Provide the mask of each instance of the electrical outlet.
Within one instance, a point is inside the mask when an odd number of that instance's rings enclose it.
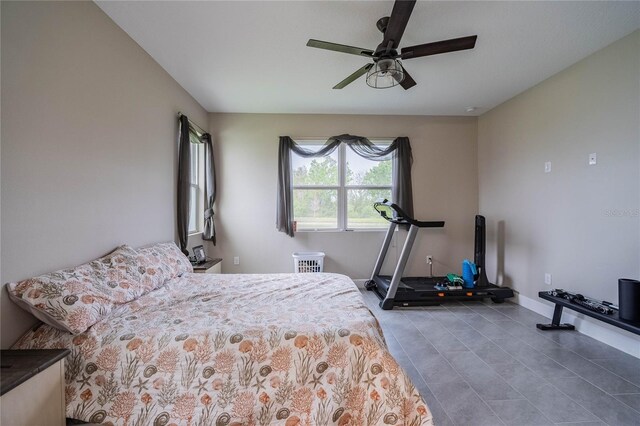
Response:
[[[544,280],[545,284],[550,286],[551,284],[552,286],[552,274],[548,273],[545,273]]]
[[[545,173],[550,173],[551,171],[551,161],[546,161],[544,165],[544,169]]]
[[[240,260],[239,256],[235,256],[233,259],[233,263],[234,265],[238,265],[240,264]]]
[[[433,257],[431,255],[427,255],[426,258],[426,263],[428,264],[432,264],[433,262]]]

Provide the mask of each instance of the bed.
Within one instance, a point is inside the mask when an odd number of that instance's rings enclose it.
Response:
[[[87,422],[123,425],[269,425],[433,425],[431,413],[409,378],[388,351],[377,321],[365,305],[357,288],[349,278],[338,274],[291,274],[221,275],[184,273],[131,301],[117,305],[102,319],[82,333],[72,334],[44,323],[31,330],[14,345],[14,349],[51,348],[69,348],[72,352],[66,361],[66,389],[67,417]]]

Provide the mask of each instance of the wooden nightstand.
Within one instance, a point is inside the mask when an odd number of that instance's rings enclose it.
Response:
[[[221,274],[221,265],[222,259],[218,258],[216,259],[212,259],[205,262],[201,264],[193,264],[194,273],[200,273]]]
[[[1,373],[0,378],[0,421],[1,425],[19,426],[23,425],[60,426],[65,426],[64,359],[71,352],[65,348],[54,350],[0,350]]]

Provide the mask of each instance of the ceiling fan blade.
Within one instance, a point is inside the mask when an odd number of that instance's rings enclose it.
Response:
[[[402,67],[404,73],[404,77],[400,84],[406,91],[417,84],[415,81],[406,70],[406,68]]]
[[[335,89],[341,89],[345,87],[363,75],[366,74],[373,65],[374,64],[366,64],[366,65],[356,71],[332,88]]]
[[[385,32],[383,41],[381,45],[385,49],[389,47],[389,42],[392,42],[391,49],[396,49],[398,47],[416,2],[416,0],[396,0]]]
[[[375,53],[370,49],[366,49],[334,43],[328,42],[312,39],[310,39],[306,45],[310,47],[318,48],[333,51],[363,56],[370,57]]]
[[[408,59],[444,53],[470,49],[474,48],[476,43],[477,35],[447,40],[407,47],[401,49],[401,59]]]

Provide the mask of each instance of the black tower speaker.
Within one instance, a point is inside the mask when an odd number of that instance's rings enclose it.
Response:
[[[640,281],[631,279],[620,278],[618,282],[619,288],[619,318],[626,321],[636,322],[640,322]]]
[[[475,233],[474,256],[474,262],[478,270],[479,277],[476,281],[476,287],[486,287],[490,284],[486,274],[485,265],[486,243],[486,230],[485,217],[480,215],[475,215]]]

